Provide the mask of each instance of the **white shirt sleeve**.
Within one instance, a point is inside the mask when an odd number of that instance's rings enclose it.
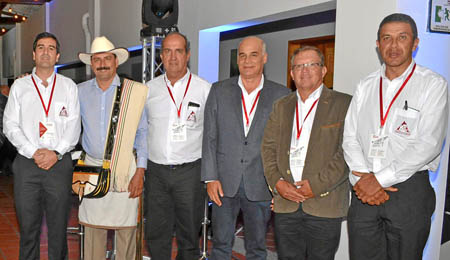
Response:
[[[3,130],[6,136],[13,145],[17,148],[18,152],[28,158],[32,158],[38,147],[32,144],[25,135],[20,126],[20,102],[18,98],[18,89],[22,86],[17,82],[12,85],[11,89],[7,104],[5,108],[3,120],[4,129]]]
[[[370,172],[369,167],[367,167],[365,158],[362,147],[357,137],[358,128],[357,124],[363,96],[361,92],[362,83],[360,82],[358,85],[349,107],[346,117],[344,126],[343,145],[344,157],[346,162],[350,169],[349,178],[350,182],[353,186],[360,178],[352,174],[352,171],[365,172]]]

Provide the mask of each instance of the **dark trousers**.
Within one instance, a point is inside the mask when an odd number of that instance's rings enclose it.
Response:
[[[429,235],[432,214],[435,208],[436,200],[434,191],[430,184],[427,171],[422,171],[415,174],[404,182],[393,186],[399,189],[397,192],[389,192],[390,200],[379,206],[371,206],[363,203],[357,198],[353,191],[351,205],[348,214],[349,245],[350,247],[350,259],[355,260],[382,260],[386,259],[393,260],[421,260],[424,248]]]
[[[145,235],[147,244],[152,260],[170,260],[172,251],[172,237],[175,226],[176,237],[178,249],[177,259],[191,260],[200,258],[199,241],[199,237],[203,212],[204,201],[206,196],[204,185],[200,179],[200,171],[201,163],[198,159],[196,162],[171,167],[154,163],[149,161],[146,173],[145,186],[145,217],[146,221],[145,230]]]
[[[14,198],[16,210],[20,231],[20,260],[29,260],[40,259],[40,240],[41,226],[43,214],[45,214],[48,231],[48,259],[53,260],[58,260],[67,259],[67,227],[71,198],[72,166],[72,162],[69,154],[67,154],[48,171],[38,168],[34,161],[18,154],[12,165],[14,174]]]
[[[246,254],[246,260],[266,259],[267,255],[265,240],[268,222],[271,216],[270,205],[270,201],[249,201],[245,194],[243,183],[241,180],[241,184],[237,193],[234,197],[221,197],[222,205],[220,207],[213,203],[212,210],[213,246],[210,260],[227,260],[231,258],[235,235],[236,224],[236,220],[240,210],[242,210],[244,222],[244,235]]]
[[[333,260],[339,244],[341,230],[342,218],[329,218],[313,216],[305,213],[300,205],[299,209],[292,213],[275,213],[275,234],[278,257],[278,259],[283,260]]]

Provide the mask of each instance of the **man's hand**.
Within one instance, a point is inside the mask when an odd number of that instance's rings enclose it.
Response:
[[[353,189],[358,198],[364,203],[368,203],[370,205],[379,205],[389,200],[389,196],[386,191],[396,192],[398,189],[393,187],[383,188],[378,181],[373,173],[365,173],[353,171],[352,172],[353,175],[360,177],[360,180],[354,185]]]
[[[310,186],[309,181],[310,180],[304,180],[296,182],[295,181],[294,185],[300,188],[297,188],[297,191],[305,197],[305,199],[313,198],[314,196],[314,195]]]
[[[284,180],[280,179],[276,184],[275,187],[277,191],[280,195],[281,196],[286,199],[297,203],[301,203],[302,202],[306,199],[304,195],[301,194],[294,185]]]
[[[135,173],[130,182],[128,186],[128,191],[129,193],[130,191],[129,198],[134,198],[138,197],[142,194],[143,188],[144,179],[145,169],[143,168],[137,168]]]
[[[38,167],[45,170],[49,170],[58,160],[57,156],[55,152],[47,149],[46,148],[42,148],[37,150],[34,154],[32,158],[33,158],[35,162]]]
[[[222,204],[220,198],[224,196],[224,195],[221,183],[220,181],[212,181],[207,183],[207,192],[209,197],[214,203],[220,207]]]

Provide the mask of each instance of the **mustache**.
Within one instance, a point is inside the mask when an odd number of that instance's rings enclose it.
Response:
[[[106,70],[110,70],[110,67],[99,67],[95,70],[97,71]]]

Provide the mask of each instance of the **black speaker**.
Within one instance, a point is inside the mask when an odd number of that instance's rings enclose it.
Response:
[[[142,11],[142,18],[143,28],[141,31],[141,36],[144,37],[148,36],[165,35],[169,33],[174,31],[178,31],[177,25],[178,21],[178,0],[143,0]]]

